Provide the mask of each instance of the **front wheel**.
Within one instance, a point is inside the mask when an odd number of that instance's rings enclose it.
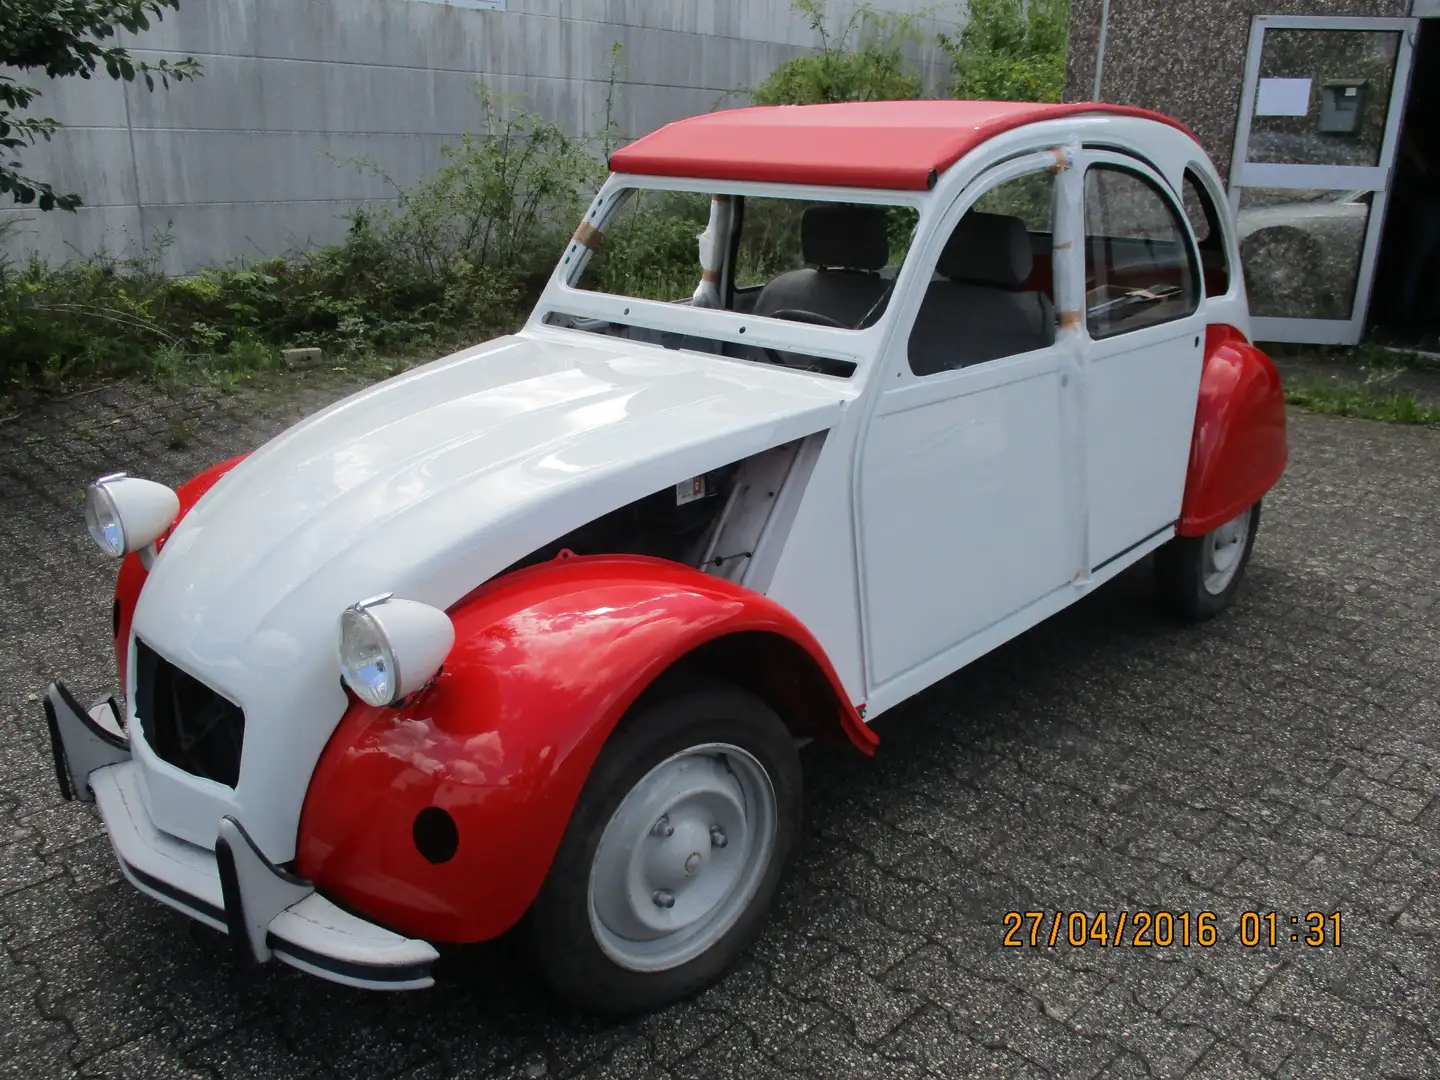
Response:
[[[1157,552],[1155,565],[1159,598],[1166,607],[1189,621],[1208,619],[1228,607],[1237,591],[1250,556],[1260,521],[1261,505],[1259,501],[1203,537],[1175,537]]]
[[[760,700],[727,684],[704,682],[666,693],[627,716],[598,757],[528,921],[530,947],[545,981],[563,998],[595,1013],[623,1015],[659,1008],[698,990],[723,973],[753,935],[764,916],[800,827],[801,773],[794,741],[780,718]]]

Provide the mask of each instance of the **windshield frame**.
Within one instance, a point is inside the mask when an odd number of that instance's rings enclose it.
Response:
[[[627,204],[620,196],[628,190],[674,192],[909,207],[917,211],[915,233],[899,267],[884,313],[871,325],[862,329],[843,329],[712,308],[696,308],[683,301],[658,301],[575,287],[572,283],[583,271],[589,252],[575,238],[571,238],[527,321],[527,328],[542,328],[547,331],[590,335],[586,330],[562,328],[545,321],[550,314],[577,316],[734,343],[805,352],[856,365],[856,376],[879,361],[887,337],[895,325],[897,300],[915,275],[915,255],[928,229],[936,208],[932,192],[717,180],[611,173],[590,204],[581,222],[603,231],[616,209]],[[697,249],[695,280],[699,285],[701,268]]]

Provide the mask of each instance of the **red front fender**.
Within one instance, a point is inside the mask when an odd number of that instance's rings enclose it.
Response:
[[[127,645],[134,611],[147,574],[137,552],[123,557],[117,577],[113,610],[112,626],[118,677],[122,693],[126,691]],[[178,523],[209,489],[248,455],[242,454],[212,466],[179,486],[176,491],[179,501],[179,511],[174,522],[155,543],[157,554]]]
[[[1279,377],[1270,359],[1233,327],[1218,325],[1209,327],[1185,492],[1177,534],[1184,536],[1203,536],[1257,502],[1279,480],[1287,460],[1285,405]]]
[[[765,596],[678,564],[641,556],[562,557],[506,576],[483,587],[451,610],[457,639],[440,675],[419,697],[395,709],[352,703],[321,756],[307,793],[298,837],[298,871],[335,899],[400,932],[435,941],[466,942],[494,938],[518,922],[540,888],[591,766],[616,723],[647,686],[676,662],[736,635],[781,638],[804,651],[794,655],[822,671],[847,734],[867,752],[876,741],[853,708],[818,643],[793,616]],[[437,806],[452,818],[459,838],[454,856],[432,863],[416,847],[417,814]]]

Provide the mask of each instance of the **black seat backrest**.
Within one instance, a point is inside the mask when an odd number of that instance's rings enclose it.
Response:
[[[930,283],[908,343],[911,368],[917,374],[928,374],[1035,350],[1053,344],[1055,325],[1053,303],[1041,292],[1023,290],[1033,270],[1032,240],[1021,218],[971,211],[960,220],[937,261],[937,271],[943,280]]]
[[[1020,289],[1028,280],[1033,270],[1033,253],[1029,234],[1022,220],[1013,216],[992,214],[971,210],[960,220],[943,249],[937,264],[937,271],[945,278],[953,282],[973,284],[1014,291]]]
[[[762,289],[753,309],[756,315],[769,315],[784,309],[799,309],[825,315],[853,328],[859,324],[885,293],[889,283],[879,275],[888,262],[889,244],[885,209],[875,205],[821,204],[807,207],[801,218],[801,251],[807,267],[778,275]]]

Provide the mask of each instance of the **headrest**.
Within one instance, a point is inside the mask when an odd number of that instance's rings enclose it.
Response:
[[[889,249],[886,213],[884,207],[843,204],[823,204],[807,207],[801,217],[801,248],[805,263],[823,267],[879,271],[887,265]]]
[[[937,264],[938,272],[947,279],[1016,289],[1029,280],[1033,267],[1033,256],[1030,237],[1023,221],[1018,217],[985,213],[971,210],[961,220],[947,242]]]

